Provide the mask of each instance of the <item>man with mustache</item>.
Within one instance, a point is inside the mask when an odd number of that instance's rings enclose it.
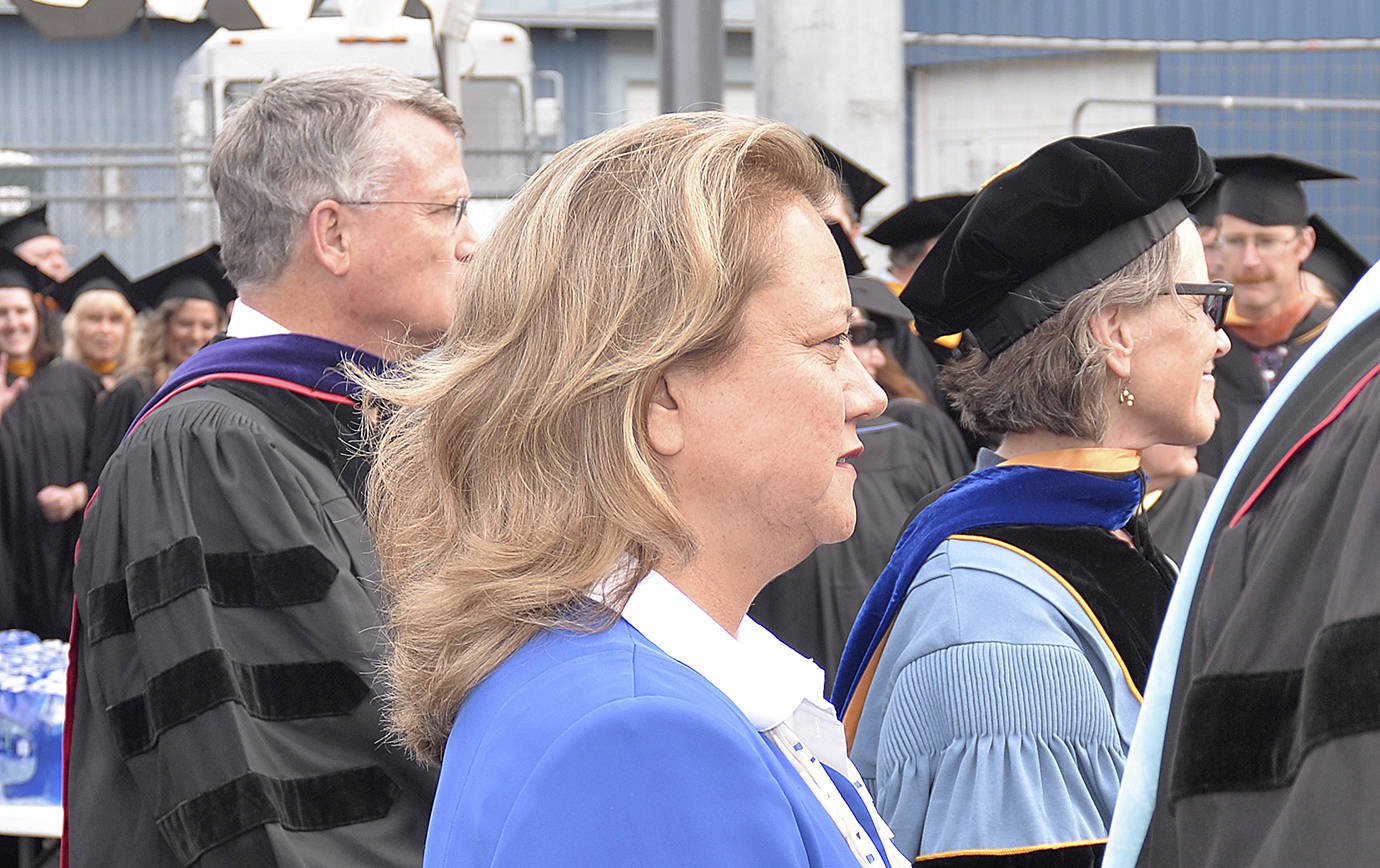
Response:
[[[1218,476],[1234,447],[1276,383],[1323,330],[1333,309],[1305,290],[1300,267],[1314,249],[1317,235],[1308,222],[1309,211],[1301,181],[1350,179],[1354,176],[1283,156],[1268,154],[1218,158],[1216,164],[1222,175],[1215,241],[1224,278],[1236,285],[1225,324],[1233,348],[1216,363],[1216,399],[1222,414],[1212,438],[1198,449],[1200,472]]]

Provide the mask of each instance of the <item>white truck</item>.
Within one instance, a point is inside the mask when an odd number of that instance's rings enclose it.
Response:
[[[465,120],[464,159],[473,194],[470,211],[477,230],[485,235],[504,210],[507,200],[548,155],[564,144],[562,124],[563,83],[557,72],[535,70],[529,34],[517,24],[486,20],[473,20],[464,40],[434,36],[429,20],[400,17],[364,29],[345,17],[316,17],[295,26],[245,31],[218,30],[180,67],[174,87],[175,149],[178,166],[179,244],[187,253],[211,243],[217,236],[217,218],[206,177],[209,149],[228,112],[250,97],[263,82],[282,75],[339,65],[370,64],[386,66],[431,82],[457,104]],[[538,81],[548,81],[546,96],[535,96]]]

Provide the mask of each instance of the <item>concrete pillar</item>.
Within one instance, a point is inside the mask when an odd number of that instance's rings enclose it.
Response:
[[[754,76],[758,114],[791,124],[827,142],[889,184],[864,210],[862,225],[869,226],[906,201],[903,12],[903,0],[756,0],[754,43]]]
[[[688,110],[720,109],[723,100],[725,39],[723,27],[722,0],[658,0],[659,12],[656,34],[656,50],[659,68],[659,104],[662,113]]]

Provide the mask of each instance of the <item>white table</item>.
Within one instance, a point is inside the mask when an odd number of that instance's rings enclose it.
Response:
[[[61,837],[63,821],[63,808],[56,806],[30,805],[12,805],[0,803],[0,835],[37,839],[44,838],[56,839]],[[21,842],[19,849],[19,865],[23,868],[30,866],[38,849],[38,840]]]

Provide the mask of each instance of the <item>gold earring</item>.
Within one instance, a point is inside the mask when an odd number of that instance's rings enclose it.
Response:
[[[1129,408],[1133,406],[1135,401],[1135,395],[1125,386],[1123,386],[1120,391],[1118,398],[1119,403]]]

